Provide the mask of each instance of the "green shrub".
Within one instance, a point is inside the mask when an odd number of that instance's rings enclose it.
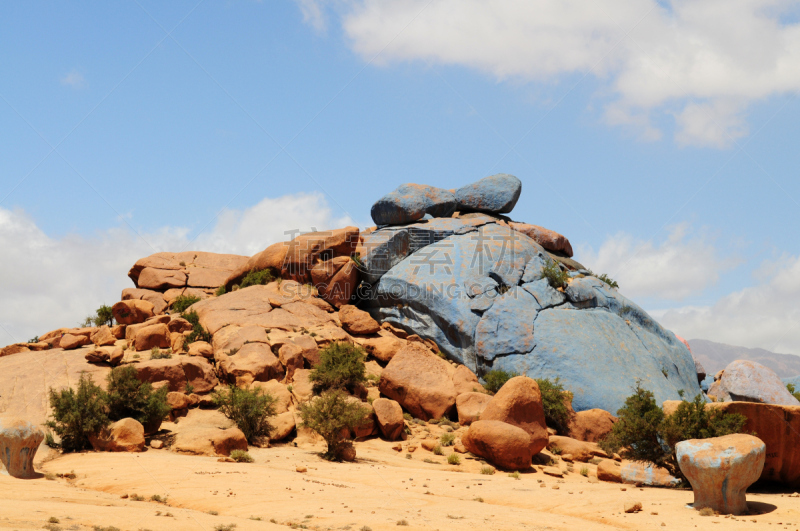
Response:
[[[196,341],[200,341],[211,342],[211,334],[203,328],[199,321],[199,316],[195,310],[190,310],[192,311],[182,313],[182,317],[192,324],[192,331],[186,338],[186,344],[190,344]]]
[[[480,474],[485,475],[493,475],[496,473],[496,469],[493,466],[483,465],[480,470]]]
[[[570,412],[567,404],[571,402],[573,396],[570,391],[565,390],[558,377],[551,381],[545,378],[539,378],[535,379],[539,387],[541,393],[543,406],[547,425],[556,430],[561,434],[566,434],[568,431],[568,426],[570,419]]]
[[[226,294],[226,289],[225,285],[221,285],[215,292],[215,296],[217,296],[218,297],[223,295]]]
[[[456,453],[452,453],[448,455],[447,460],[448,464],[455,465],[459,465],[461,462],[460,456]]]
[[[174,312],[181,313],[185,312],[190,306],[200,301],[200,297],[193,295],[181,295],[174,299],[171,305],[171,308]]]
[[[248,442],[252,444],[264,437],[268,437],[272,429],[268,418],[275,415],[275,398],[270,394],[264,392],[260,389],[249,390],[239,388],[234,385],[230,385],[227,391],[222,393],[215,391],[212,396],[213,403],[226,417],[233,421],[244,434]]]
[[[609,287],[614,288],[619,288],[619,284],[608,276],[608,275],[604,273],[598,276],[597,277],[597,278],[607,284]]]
[[[619,418],[606,438],[599,443],[607,453],[618,453],[624,458],[636,461],[648,462],[666,468],[674,477],[683,478],[677,462],[675,446],[678,442],[689,439],[702,439],[740,433],[747,419],[742,414],[728,414],[716,409],[707,409],[702,395],[697,395],[692,402],[683,401],[672,415],[665,416],[663,410],[657,405],[652,392],[641,387],[641,382],[637,381],[633,394],[626,399],[625,406],[616,412]]]
[[[145,426],[156,423],[171,411],[166,399],[168,388],[164,387],[156,391],[149,382],[141,382],[137,377],[137,371],[134,366],[128,365],[114,368],[107,377],[107,390],[106,397],[109,419],[113,421],[131,417],[135,419]]]
[[[358,384],[363,384],[366,380],[365,359],[366,355],[361,347],[348,343],[334,342],[320,352],[320,361],[311,372],[309,376],[315,392],[319,393],[331,389],[346,389],[352,393]]]
[[[520,479],[520,475],[519,471],[514,471],[513,473],[509,473],[508,476],[514,479],[519,480]]]
[[[484,387],[490,392],[495,393],[510,379],[520,374],[513,372],[508,372],[500,370],[490,370],[483,377],[485,383]]]
[[[342,452],[347,444],[350,432],[353,428],[362,424],[369,414],[369,410],[352,400],[341,390],[335,389],[328,391],[306,403],[300,405],[299,411],[302,421],[301,426],[309,428],[321,435],[327,444],[327,450],[323,457],[329,460],[340,460]]]
[[[270,269],[265,269],[261,270],[250,270],[240,283],[240,289],[255,285],[264,285],[275,280],[275,277]]]
[[[800,400],[800,392],[797,392],[794,384],[790,383],[787,383],[786,388],[787,386],[787,390],[797,399]]]
[[[440,444],[445,447],[454,445],[455,437],[456,436],[452,433],[444,433],[440,438]]]
[[[435,455],[443,455],[444,453],[440,444],[436,444],[431,452]]]
[[[549,261],[542,271],[542,277],[546,279],[551,287],[555,289],[564,287],[567,285],[567,281],[569,277],[567,273],[562,270],[558,262],[554,261]]]
[[[96,310],[95,314],[87,317],[81,325],[85,327],[109,325],[107,326],[113,326],[114,320],[111,306],[103,305]]]
[[[52,433],[53,432],[47,431],[45,435],[44,444],[49,447],[52,448],[59,448],[60,446],[55,440]]]
[[[27,343],[38,343],[39,341],[39,336],[35,336],[34,338],[28,340]]]
[[[49,392],[49,400],[52,410],[52,420],[47,420],[46,425],[54,431],[61,439],[61,446],[64,451],[79,451],[90,447],[89,436],[96,434],[108,425],[110,421],[106,413],[106,396],[102,389],[94,383],[89,375],[85,372],[80,375],[77,390],[71,388],[58,391],[51,388]]]
[[[241,450],[233,450],[230,455],[231,459],[237,462],[242,463],[252,463],[254,460],[247,451]]]

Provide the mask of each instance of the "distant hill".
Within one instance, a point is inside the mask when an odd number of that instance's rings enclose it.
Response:
[[[788,378],[800,375],[800,356],[789,354],[780,354],[757,348],[748,348],[730,345],[699,339],[688,340],[694,356],[702,363],[708,374],[712,376],[718,371],[723,369],[731,362],[737,360],[748,360],[757,362],[773,370],[782,378]]]

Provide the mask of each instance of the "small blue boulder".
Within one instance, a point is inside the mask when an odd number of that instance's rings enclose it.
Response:
[[[420,220],[427,214],[433,217],[449,217],[455,210],[456,203],[454,194],[447,190],[419,184],[408,183],[400,186],[394,191],[386,195],[372,205],[371,214],[373,220],[378,226],[393,225],[401,225]]]
[[[520,196],[522,185],[521,181],[513,175],[505,174],[497,174],[482,179],[474,183],[458,189],[455,194],[455,198],[459,210],[466,211],[476,211],[496,213],[511,213]]]

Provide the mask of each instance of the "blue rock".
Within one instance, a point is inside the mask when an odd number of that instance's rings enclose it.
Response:
[[[788,391],[785,384],[774,371],[756,362],[747,360],[737,360],[730,363],[724,370],[720,378],[709,387],[708,394],[724,401],[740,401],[789,406],[800,406],[800,402]]]
[[[532,282],[541,279],[543,275],[543,270],[550,260],[544,253],[540,253],[535,256],[527,263],[521,280],[522,284]]]
[[[549,283],[545,278],[531,282],[522,284],[522,288],[529,292],[536,300],[540,308],[549,308],[563,304],[566,300],[565,294],[551,287]]]
[[[422,219],[426,214],[433,217],[449,217],[456,209],[455,195],[450,191],[429,186],[408,183],[400,186],[394,191],[386,195],[372,205],[371,214],[373,220],[378,226],[389,225],[402,225]]]
[[[539,306],[533,296],[522,288],[515,286],[495,300],[493,305],[483,315],[475,330],[475,340],[476,354],[484,360],[489,361],[503,355],[520,352],[528,352],[534,348],[534,322],[538,314]]]
[[[482,179],[474,183],[458,189],[455,194],[458,210],[500,213],[508,213],[512,211],[520,196],[522,184],[520,180],[513,175],[503,174],[497,174]]]
[[[493,359],[492,368],[520,373],[533,378],[560,378],[566,389],[574,392],[573,406],[576,411],[598,408],[614,413],[623,406],[626,398],[632,394],[637,379],[641,380],[642,386],[654,393],[657,403],[679,399],[679,390],[683,389],[688,397],[700,394],[692,358],[686,348],[675,339],[670,345],[634,323],[628,324],[619,317],[605,310],[589,310],[552,308],[540,311],[535,322],[535,346],[531,351]],[[649,337],[650,341],[643,343],[641,337]]]

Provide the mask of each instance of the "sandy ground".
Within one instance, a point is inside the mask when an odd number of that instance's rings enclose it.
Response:
[[[249,464],[217,462],[217,458],[181,455],[165,450],[151,450],[138,454],[87,453],[60,455],[44,447],[37,459],[39,471],[50,474],[76,473],[76,480],[45,478],[19,480],[0,474],[0,529],[42,529],[52,516],[59,521],[49,527],[79,530],[113,526],[123,530],[215,530],[235,523],[236,530],[287,529],[395,530],[407,523],[407,529],[575,530],[579,531],[621,529],[690,529],[712,525],[713,529],[800,529],[800,499],[777,493],[749,493],[751,508],[762,514],[739,517],[703,517],[685,505],[693,500],[691,491],[592,482],[578,472],[585,465],[593,475],[595,466],[578,463],[563,479],[553,478],[536,469],[515,479],[500,471],[493,475],[480,475],[481,462],[466,458],[456,467],[420,447],[407,460],[405,452],[392,451],[393,443],[374,439],[357,445],[357,463],[329,463],[318,457],[319,447],[298,448],[291,445],[249,450],[256,462]],[[633,501],[642,502],[643,512],[624,514],[624,504]],[[153,494],[167,498],[166,504],[150,501]],[[133,494],[144,497],[146,501],[132,501]],[[307,467],[307,473],[297,473],[297,466]]]

